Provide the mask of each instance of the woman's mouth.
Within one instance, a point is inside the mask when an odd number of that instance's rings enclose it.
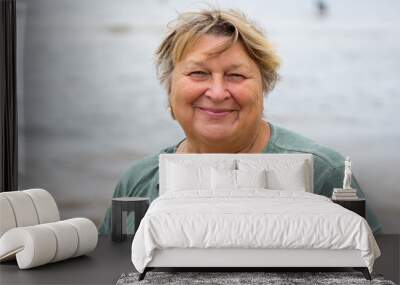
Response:
[[[197,107],[201,112],[206,114],[212,118],[223,118],[227,116],[233,112],[238,110],[233,109],[219,108],[198,107]]]

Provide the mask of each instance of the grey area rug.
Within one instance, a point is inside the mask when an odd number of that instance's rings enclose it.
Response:
[[[393,281],[386,280],[380,275],[372,275],[373,281],[366,280],[361,272],[148,272],[144,280],[138,281],[139,273],[132,273],[122,274],[116,284],[119,285],[136,285],[155,284],[159,285],[168,284],[174,285],[195,284],[211,284],[215,285],[220,284],[224,285],[241,284],[263,284],[272,285],[281,284],[285,285],[300,284],[329,284],[327,285],[363,284],[395,285]]]

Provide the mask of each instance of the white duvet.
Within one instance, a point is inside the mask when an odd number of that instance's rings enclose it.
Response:
[[[380,252],[369,226],[365,219],[354,213],[332,202],[326,197],[306,192],[266,190],[262,189],[249,189],[231,192],[220,192],[216,194],[194,191],[184,191],[167,193],[154,200],[142,221],[132,243],[132,261],[136,269],[141,273],[152,259],[154,250],[168,248],[257,248],[346,249],[359,249],[366,265],[371,273],[375,258],[380,257]]]

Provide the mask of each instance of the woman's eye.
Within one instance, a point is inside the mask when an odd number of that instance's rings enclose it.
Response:
[[[195,71],[190,73],[189,72],[189,76],[196,78],[203,78],[207,76],[208,74],[206,72],[200,71]]]
[[[229,79],[236,80],[236,81],[239,80],[245,79],[245,75],[244,77],[242,74],[229,74],[227,75]]]

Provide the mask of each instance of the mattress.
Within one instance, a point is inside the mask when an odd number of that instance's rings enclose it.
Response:
[[[193,190],[166,193],[154,200],[140,224],[132,243],[132,261],[136,269],[141,273],[152,259],[156,250],[179,248],[180,249],[316,249],[346,250],[359,250],[367,268],[372,272],[374,260],[381,254],[366,220],[360,216],[334,203],[326,197],[307,192],[260,189],[243,189],[239,191],[232,191],[228,190],[210,194]]]

